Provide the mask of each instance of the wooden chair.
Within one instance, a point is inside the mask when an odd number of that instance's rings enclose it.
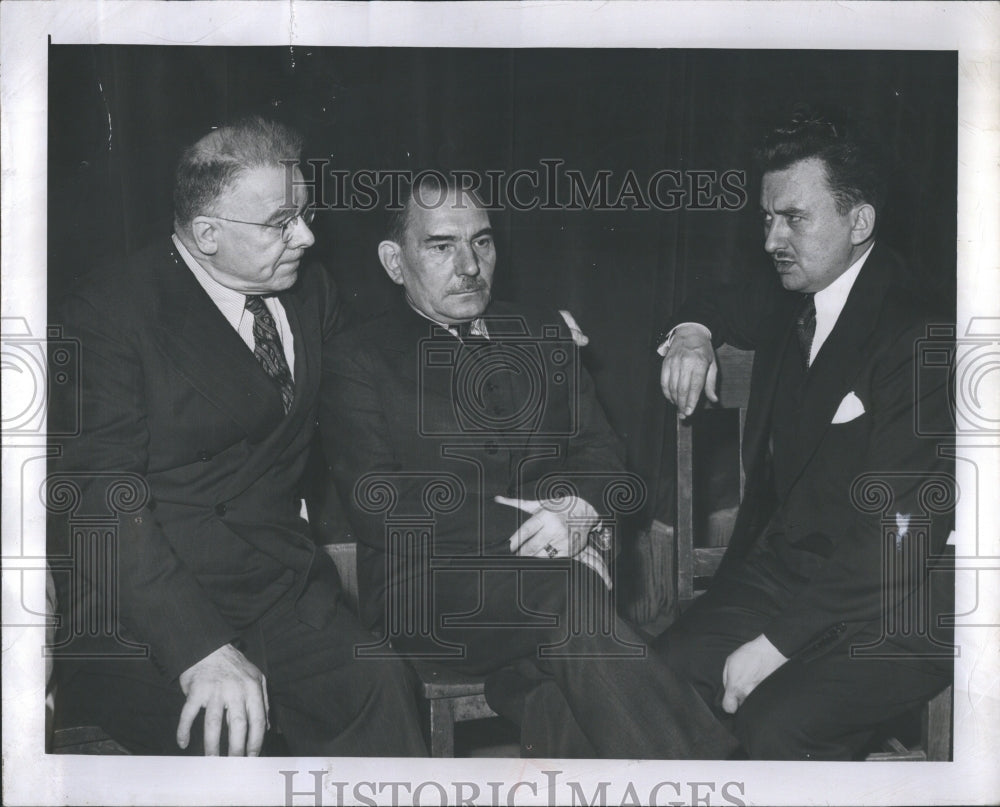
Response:
[[[483,679],[469,676],[444,666],[426,662],[410,662],[420,681],[420,691],[424,700],[425,730],[431,757],[445,758],[454,757],[454,736],[456,723],[498,716],[485,700],[485,683]],[[331,544],[324,547],[337,566],[347,597],[353,607],[357,608],[358,596],[357,567],[357,548],[354,542]]]
[[[113,739],[101,728],[97,726],[85,725],[57,729],[52,732],[49,742],[49,753],[58,754],[108,755],[127,755],[131,753]]]
[[[683,420],[677,416],[677,465],[676,469],[677,489],[676,552],[677,597],[681,611],[705,588],[703,582],[713,577],[727,546],[697,546],[695,538],[694,441],[692,422]],[[738,410],[739,423],[738,441],[733,458],[738,467],[739,495],[742,500],[745,477],[740,454],[743,436],[753,360],[753,353],[723,345],[717,351],[717,360],[719,368],[717,390],[719,399],[718,408]]]
[[[950,761],[952,757],[952,719],[953,687],[949,686],[932,699],[920,710],[920,743],[908,748],[892,735],[882,741],[883,750],[867,754],[866,761]]]
[[[694,494],[694,440],[691,424],[677,416],[677,486],[676,565],[678,603],[680,611],[705,589],[704,583],[713,576],[725,552],[726,546],[696,546]],[[893,735],[882,740],[883,750],[869,754],[867,760],[901,761],[914,760],[946,761],[951,759],[952,745],[952,710],[953,691],[951,685],[925,704],[920,715],[920,742],[908,748]],[[754,353],[722,345],[717,351],[719,370],[718,388],[719,408],[738,410],[740,447],[742,443]],[[739,447],[733,461],[739,462],[739,495],[742,500],[745,478]]]

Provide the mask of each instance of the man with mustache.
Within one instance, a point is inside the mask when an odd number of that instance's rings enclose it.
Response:
[[[58,574],[67,659],[60,664],[59,705],[78,721],[97,723],[134,754],[260,755],[268,726],[276,728],[293,755],[408,756],[424,754],[409,672],[398,658],[356,662],[353,649],[371,638],[337,597],[341,585],[331,559],[315,545],[301,511],[304,468],[313,442],[322,356],[344,320],[340,300],[323,267],[302,262],[313,241],[312,215],[299,167],[302,138],[280,123],[253,117],[212,131],[185,150],[176,169],[174,234],[115,267],[88,277],[66,299],[54,320],[81,344],[81,434],[66,441],[48,479],[53,503],[71,487],[78,492],[78,515],[116,515],[116,541],[94,547],[95,532],[67,546],[68,525],[55,523],[50,531],[50,558],[58,565],[73,552],[74,574]]]
[[[679,683],[634,630],[616,616],[605,558],[615,523],[614,488],[635,483],[623,470],[621,447],[599,406],[588,374],[577,364],[575,347],[559,313],[490,299],[497,256],[489,216],[473,197],[449,183],[444,175],[425,172],[393,215],[378,254],[386,273],[403,291],[391,311],[337,337],[324,374],[320,420],[327,454],[359,539],[358,563],[362,621],[400,652],[486,676],[489,704],[521,726],[522,753],[531,756],[647,758],[719,758],[735,745],[688,684]]]
[[[658,645],[721,718],[729,714],[746,753],[753,759],[850,759],[860,754],[878,726],[924,702],[951,682],[950,632],[938,629],[936,615],[952,611],[951,574],[928,572],[928,557],[942,553],[953,522],[953,468],[932,435],[952,432],[945,373],[924,374],[916,351],[933,323],[945,323],[922,298],[901,260],[876,237],[886,195],[885,172],[878,148],[847,121],[801,108],[769,134],[758,154],[765,250],[773,259],[775,276],[751,278],[684,304],[665,351],[661,379],[664,393],[685,417],[693,412],[702,393],[715,401],[715,345],[725,343],[756,350],[743,444],[746,489],[729,547],[709,589],[670,628]]]

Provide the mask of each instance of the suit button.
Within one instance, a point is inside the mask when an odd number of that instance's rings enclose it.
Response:
[[[210,454],[207,450],[203,449],[198,453],[197,459],[201,462],[208,462],[211,458]]]
[[[494,441],[490,441],[485,444],[485,452],[489,455],[493,455],[497,454],[499,449],[497,443]]]
[[[215,506],[214,510],[216,515],[221,517],[225,515],[227,511],[227,505],[224,503],[220,503]]]

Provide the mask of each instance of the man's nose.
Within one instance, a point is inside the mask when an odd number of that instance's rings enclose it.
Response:
[[[288,242],[288,247],[304,249],[314,245],[315,239],[313,233],[302,217],[297,217],[292,224],[292,234]]]
[[[460,243],[457,248],[455,264],[455,272],[460,275],[475,276],[479,274],[480,270],[480,260],[478,255],[469,243]]]
[[[770,223],[765,225],[765,237],[764,248],[767,253],[773,253],[778,251],[786,242],[785,229],[777,216]]]

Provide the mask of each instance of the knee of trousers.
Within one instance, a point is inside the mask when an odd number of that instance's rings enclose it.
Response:
[[[734,722],[734,732],[750,758],[761,760],[789,760],[830,759],[839,757],[828,738],[822,737],[811,717],[815,714],[812,710],[797,708],[772,698],[755,698],[751,695],[737,711]]]
[[[413,670],[402,658],[394,657],[386,657],[376,661],[356,661],[360,668],[362,674],[368,682],[369,686],[374,689],[401,689],[412,690],[416,682],[416,676]]]
[[[696,634],[683,630],[672,630],[668,629],[667,633],[655,646],[670,667],[677,675],[693,684],[713,689],[721,687],[722,673],[725,657],[720,653],[710,653]]]

